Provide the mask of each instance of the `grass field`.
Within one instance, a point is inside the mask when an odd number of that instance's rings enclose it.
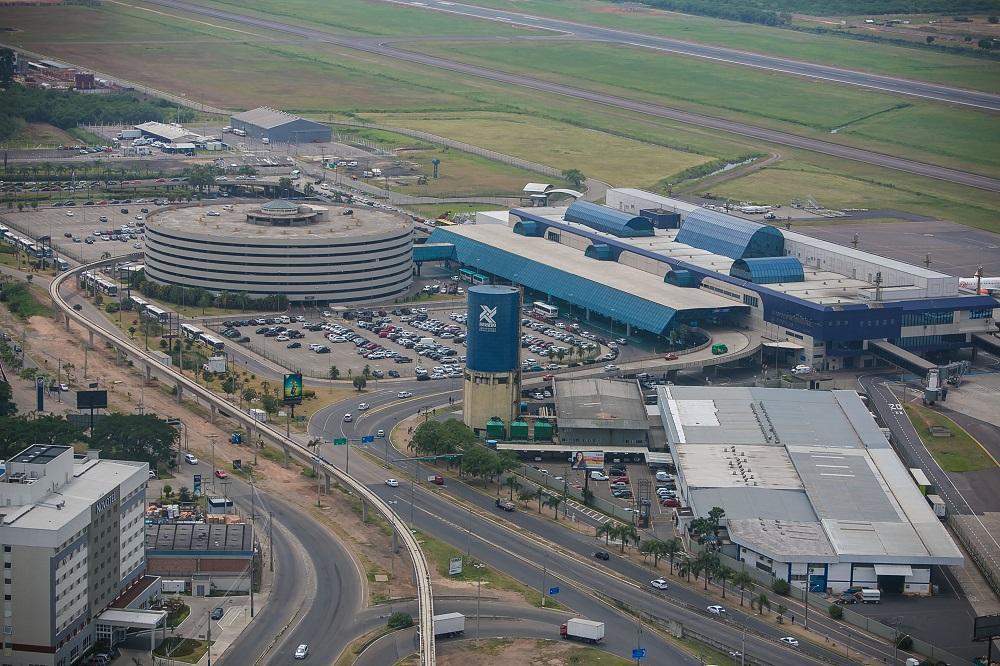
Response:
[[[641,143],[634,140],[592,130],[521,115],[492,113],[442,113],[429,114],[365,115],[375,121],[385,124],[415,128],[550,165],[559,169],[579,168],[588,176],[616,184],[652,185],[667,175],[707,160],[704,156]]]
[[[4,144],[9,148],[32,148],[36,146],[47,147],[61,145],[75,145],[78,141],[72,134],[46,123],[25,123],[18,132]]]
[[[466,42],[429,43],[409,44],[408,49],[514,72],[527,71],[545,79],[736,120],[893,154],[989,174],[1000,174],[1000,134],[993,130],[997,118],[987,113],[759,71],[697,59],[661,55],[642,48],[572,43],[535,43],[511,42],[486,44]],[[547,63],[543,72],[533,66],[538,62]]]
[[[996,466],[996,462],[992,459],[978,442],[949,418],[933,410],[909,402],[904,407],[924,445],[943,469],[949,472],[966,472],[990,469]],[[949,437],[939,437],[931,434],[929,428],[933,426],[945,428],[953,434]]]
[[[738,49],[907,78],[995,92],[1000,91],[1000,62],[996,61],[935,52],[930,50],[858,41],[834,36],[818,35],[783,29],[656,10],[629,11],[618,4],[597,0],[471,0],[471,4],[552,17]]]
[[[418,166],[412,174],[426,176],[426,184],[419,184],[411,179],[388,179],[390,189],[416,196],[456,197],[467,196],[516,196],[520,194],[525,184],[542,178],[560,187],[568,185],[560,179],[546,178],[534,172],[507,165],[464,152],[442,148],[426,150],[402,150],[397,155],[404,161],[413,160]],[[440,159],[438,179],[433,178],[432,159]],[[379,179],[372,179],[377,184]]]

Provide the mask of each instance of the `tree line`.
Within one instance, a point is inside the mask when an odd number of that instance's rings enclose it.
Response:
[[[447,456],[450,462],[459,460],[461,473],[486,482],[496,478],[498,494],[500,486],[500,477],[506,472],[518,466],[520,462],[516,454],[510,451],[498,451],[488,448],[480,443],[474,432],[462,422],[455,419],[443,421],[429,420],[419,425],[412,434],[411,445],[417,454],[423,456]]]
[[[82,94],[74,91],[30,88],[14,84],[0,93],[0,140],[7,139],[17,133],[24,122],[48,123],[64,130],[84,124],[132,124],[149,121],[179,120],[184,123],[192,120],[195,114],[189,109],[178,109],[168,101],[156,99],[141,99],[132,93]]]
[[[143,271],[137,271],[132,277],[132,287],[147,297],[170,303],[205,308],[214,307],[232,309],[266,311],[280,311],[288,308],[288,297],[284,294],[274,294],[261,298],[252,298],[241,292],[232,292],[224,291],[217,295],[205,289],[162,284],[146,279]],[[131,309],[132,303],[125,309]]]

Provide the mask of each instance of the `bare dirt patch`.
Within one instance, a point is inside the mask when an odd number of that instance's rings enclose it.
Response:
[[[478,648],[475,641],[463,641],[442,643],[437,649],[437,663],[441,666],[463,666],[473,660],[480,666],[506,666],[510,664],[529,664],[541,666],[561,666],[601,664],[605,666],[626,666],[632,662],[595,648],[582,647],[571,644],[545,640],[517,639],[490,639],[481,641]]]

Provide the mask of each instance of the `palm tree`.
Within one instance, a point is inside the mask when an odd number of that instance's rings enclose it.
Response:
[[[596,528],[595,533],[595,537],[605,536],[606,541],[606,545],[608,545],[611,536],[613,536],[616,530],[616,526],[613,522],[609,520]]]
[[[527,508],[527,502],[531,500],[535,497],[535,491],[528,489],[524,489],[519,491],[518,495],[518,499],[522,502],[525,508]]]
[[[534,495],[538,502],[538,513],[541,514],[542,501],[546,494],[541,486],[538,486],[534,492]]]
[[[696,558],[699,562],[704,575],[704,590],[707,590],[708,584],[714,576],[717,568],[719,564],[717,556],[708,551],[704,551]]]
[[[505,483],[508,487],[510,492],[510,500],[513,501],[513,495],[516,490],[519,491],[523,487],[516,477],[511,475],[507,477]]]
[[[767,595],[765,593],[761,593],[751,601],[751,609],[756,602],[758,609],[758,613],[763,615],[764,608],[770,609],[771,605]]]
[[[616,530],[613,536],[617,537],[620,541],[621,552],[624,553],[625,548],[629,545],[629,541],[634,541],[635,545],[639,545],[640,537],[634,525],[630,524],[622,524],[616,528]]]
[[[753,586],[754,580],[750,574],[743,570],[734,573],[736,574],[732,577],[732,583],[740,589],[740,603],[743,607],[744,595],[744,591]]]
[[[549,495],[545,501],[545,505],[554,509],[554,517],[558,522],[558,508],[563,499],[557,495]]]
[[[726,598],[726,580],[732,580],[736,574],[736,571],[732,568],[721,563],[717,568],[715,574],[716,578],[721,582],[723,600]]]
[[[664,555],[669,558],[671,574],[673,573],[674,567],[674,562],[677,555],[683,551],[683,545],[679,538],[674,537],[667,541],[664,546]]]
[[[781,625],[784,621],[784,614],[789,610],[784,604],[779,604],[776,609],[777,617],[777,622]]]
[[[694,571],[695,565],[696,567],[694,560],[688,559],[680,563],[678,567],[678,576],[686,576],[689,583],[691,582],[691,576]]]

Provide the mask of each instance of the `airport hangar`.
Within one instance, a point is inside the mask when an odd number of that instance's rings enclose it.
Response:
[[[658,386],[658,406],[676,470],[677,485],[685,505],[674,514],[683,526],[717,506],[725,510],[719,546],[722,552],[764,572],[819,593],[840,592],[852,587],[877,588],[885,592],[924,595],[931,593],[930,566],[961,565],[963,556],[855,391],[811,391],[748,387],[697,387]]]
[[[415,246],[414,261],[452,260],[497,283],[523,286],[526,301],[536,298],[558,305],[567,315],[621,326],[626,335],[665,336],[677,325],[742,328],[760,333],[766,362],[778,367],[805,363],[821,370],[874,367],[880,358],[922,375],[935,366],[918,355],[989,344],[989,334],[996,330],[994,311],[1000,305],[993,297],[960,293],[957,277],[634,189],[609,189],[606,207],[578,200],[568,207],[545,207],[478,213],[476,223],[435,229],[424,246]]]
[[[247,136],[259,139],[267,138],[270,142],[289,143],[330,142],[333,133],[329,126],[278,110],[267,107],[261,107],[233,115],[230,124],[232,128],[245,131]]]

